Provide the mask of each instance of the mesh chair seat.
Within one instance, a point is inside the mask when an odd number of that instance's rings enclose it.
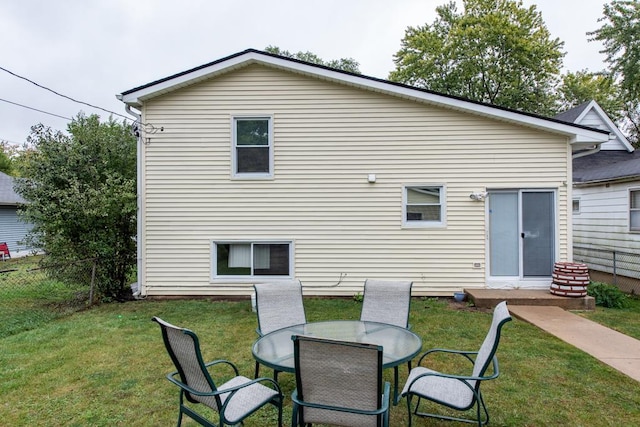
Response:
[[[267,403],[278,397],[278,391],[258,383],[257,382],[238,390],[229,401],[224,411],[226,419],[232,424],[238,423],[247,416],[246,414],[252,413]],[[217,390],[222,391],[251,382],[252,380],[243,376],[237,376],[219,386]],[[220,399],[223,407],[232,393],[220,393]],[[215,410],[215,405],[211,407]]]
[[[444,376],[439,372],[423,367],[417,367],[412,369],[402,392],[403,396],[410,392],[433,401],[438,402],[450,407],[461,410],[465,410],[471,407],[474,402],[474,396],[475,380],[465,380]],[[419,381],[413,382],[417,377],[421,377]]]

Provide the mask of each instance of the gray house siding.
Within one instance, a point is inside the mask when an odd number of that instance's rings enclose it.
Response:
[[[24,241],[26,234],[31,230],[32,225],[21,221],[18,215],[18,207],[26,201],[13,190],[14,178],[4,173],[0,172],[0,242],[5,242],[7,243],[12,256],[16,255],[21,252],[24,253],[30,249],[25,245]]]
[[[17,213],[17,207],[13,206],[0,206],[0,242],[5,242],[7,243],[12,254],[30,249],[23,242],[26,235],[31,229],[31,225],[21,221]]]

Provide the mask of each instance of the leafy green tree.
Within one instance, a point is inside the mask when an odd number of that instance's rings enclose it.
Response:
[[[604,5],[603,16],[600,21],[605,23],[600,28],[592,32],[586,33],[594,40],[602,42],[604,49],[600,52],[606,54],[605,61],[609,64],[611,73],[619,82],[625,104],[624,130],[632,143],[636,146],[640,145],[640,13],[640,2],[636,0],[616,0]]]
[[[128,277],[134,267],[136,258],[136,141],[127,125],[118,123],[112,119],[102,123],[97,115],[86,116],[79,114],[68,126],[69,136],[41,125],[34,126],[28,140],[34,149],[24,161],[24,178],[19,180],[16,189],[28,202],[23,211],[24,218],[35,226],[29,236],[32,245],[43,249],[48,255],[49,263],[56,264],[92,258],[97,260],[97,286],[105,298],[122,299],[128,290]]]
[[[560,111],[565,111],[588,101],[595,100],[611,119],[616,122],[622,119],[624,115],[625,104],[621,97],[621,92],[620,88],[610,74],[605,72],[593,73],[587,70],[583,70],[574,73],[570,71],[563,76],[562,85],[558,88],[559,100],[559,107]]]
[[[278,47],[274,46],[269,46],[265,48],[266,52],[277,55],[325,66],[353,73],[357,74],[361,74],[359,67],[359,63],[352,58],[341,58],[337,60],[332,60],[326,61],[310,51],[304,52],[300,51],[296,53],[291,52],[286,50],[282,50]]]
[[[13,175],[13,165],[6,146],[8,145],[1,141],[0,142],[0,171],[8,175]]]
[[[604,5],[603,16],[600,21],[605,22],[602,27],[592,32],[587,33],[592,39],[603,43],[604,49],[600,52],[606,54],[605,60],[609,65],[611,70],[615,77],[620,79],[620,84],[629,99],[640,99],[640,2],[636,0],[619,0]]]
[[[524,8],[521,1],[509,0],[463,0],[464,13],[458,13],[455,1],[436,8],[437,16],[433,23],[407,29],[399,50],[393,58],[397,69],[390,73],[391,80],[443,93],[533,113],[550,114],[555,110],[555,96],[554,89],[558,82],[562,63],[562,41],[551,37],[539,11],[533,6]]]

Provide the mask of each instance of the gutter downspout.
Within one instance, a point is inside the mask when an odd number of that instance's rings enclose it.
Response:
[[[572,159],[574,159],[578,158],[597,153],[601,150],[601,144],[596,144],[595,147],[572,155]]]
[[[137,174],[137,222],[136,241],[137,259],[136,263],[137,267],[137,289],[132,289],[135,298],[138,299],[146,297],[146,290],[143,285],[145,282],[142,260],[142,215],[142,193],[143,189],[142,180],[142,160],[141,162],[143,134],[142,133],[142,115],[132,110],[130,105],[125,104],[125,111],[136,119],[139,128],[137,134],[136,162]],[[117,97],[122,101],[122,96]]]

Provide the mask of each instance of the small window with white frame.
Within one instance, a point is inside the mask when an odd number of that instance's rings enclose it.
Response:
[[[576,198],[572,200],[572,213],[575,214],[579,214],[580,212],[580,199],[578,198]]]
[[[257,179],[273,177],[273,121],[271,116],[237,116],[232,118],[232,176],[235,178]]]
[[[633,188],[629,190],[629,230],[632,232],[640,232],[640,188]]]
[[[293,245],[291,241],[216,241],[212,243],[213,257],[213,264],[212,275],[213,279],[222,278],[250,279],[257,278],[292,278],[292,255]]]
[[[441,227],[445,225],[445,187],[441,185],[417,185],[413,186],[405,186],[403,198],[403,225],[407,226],[426,227]]]

